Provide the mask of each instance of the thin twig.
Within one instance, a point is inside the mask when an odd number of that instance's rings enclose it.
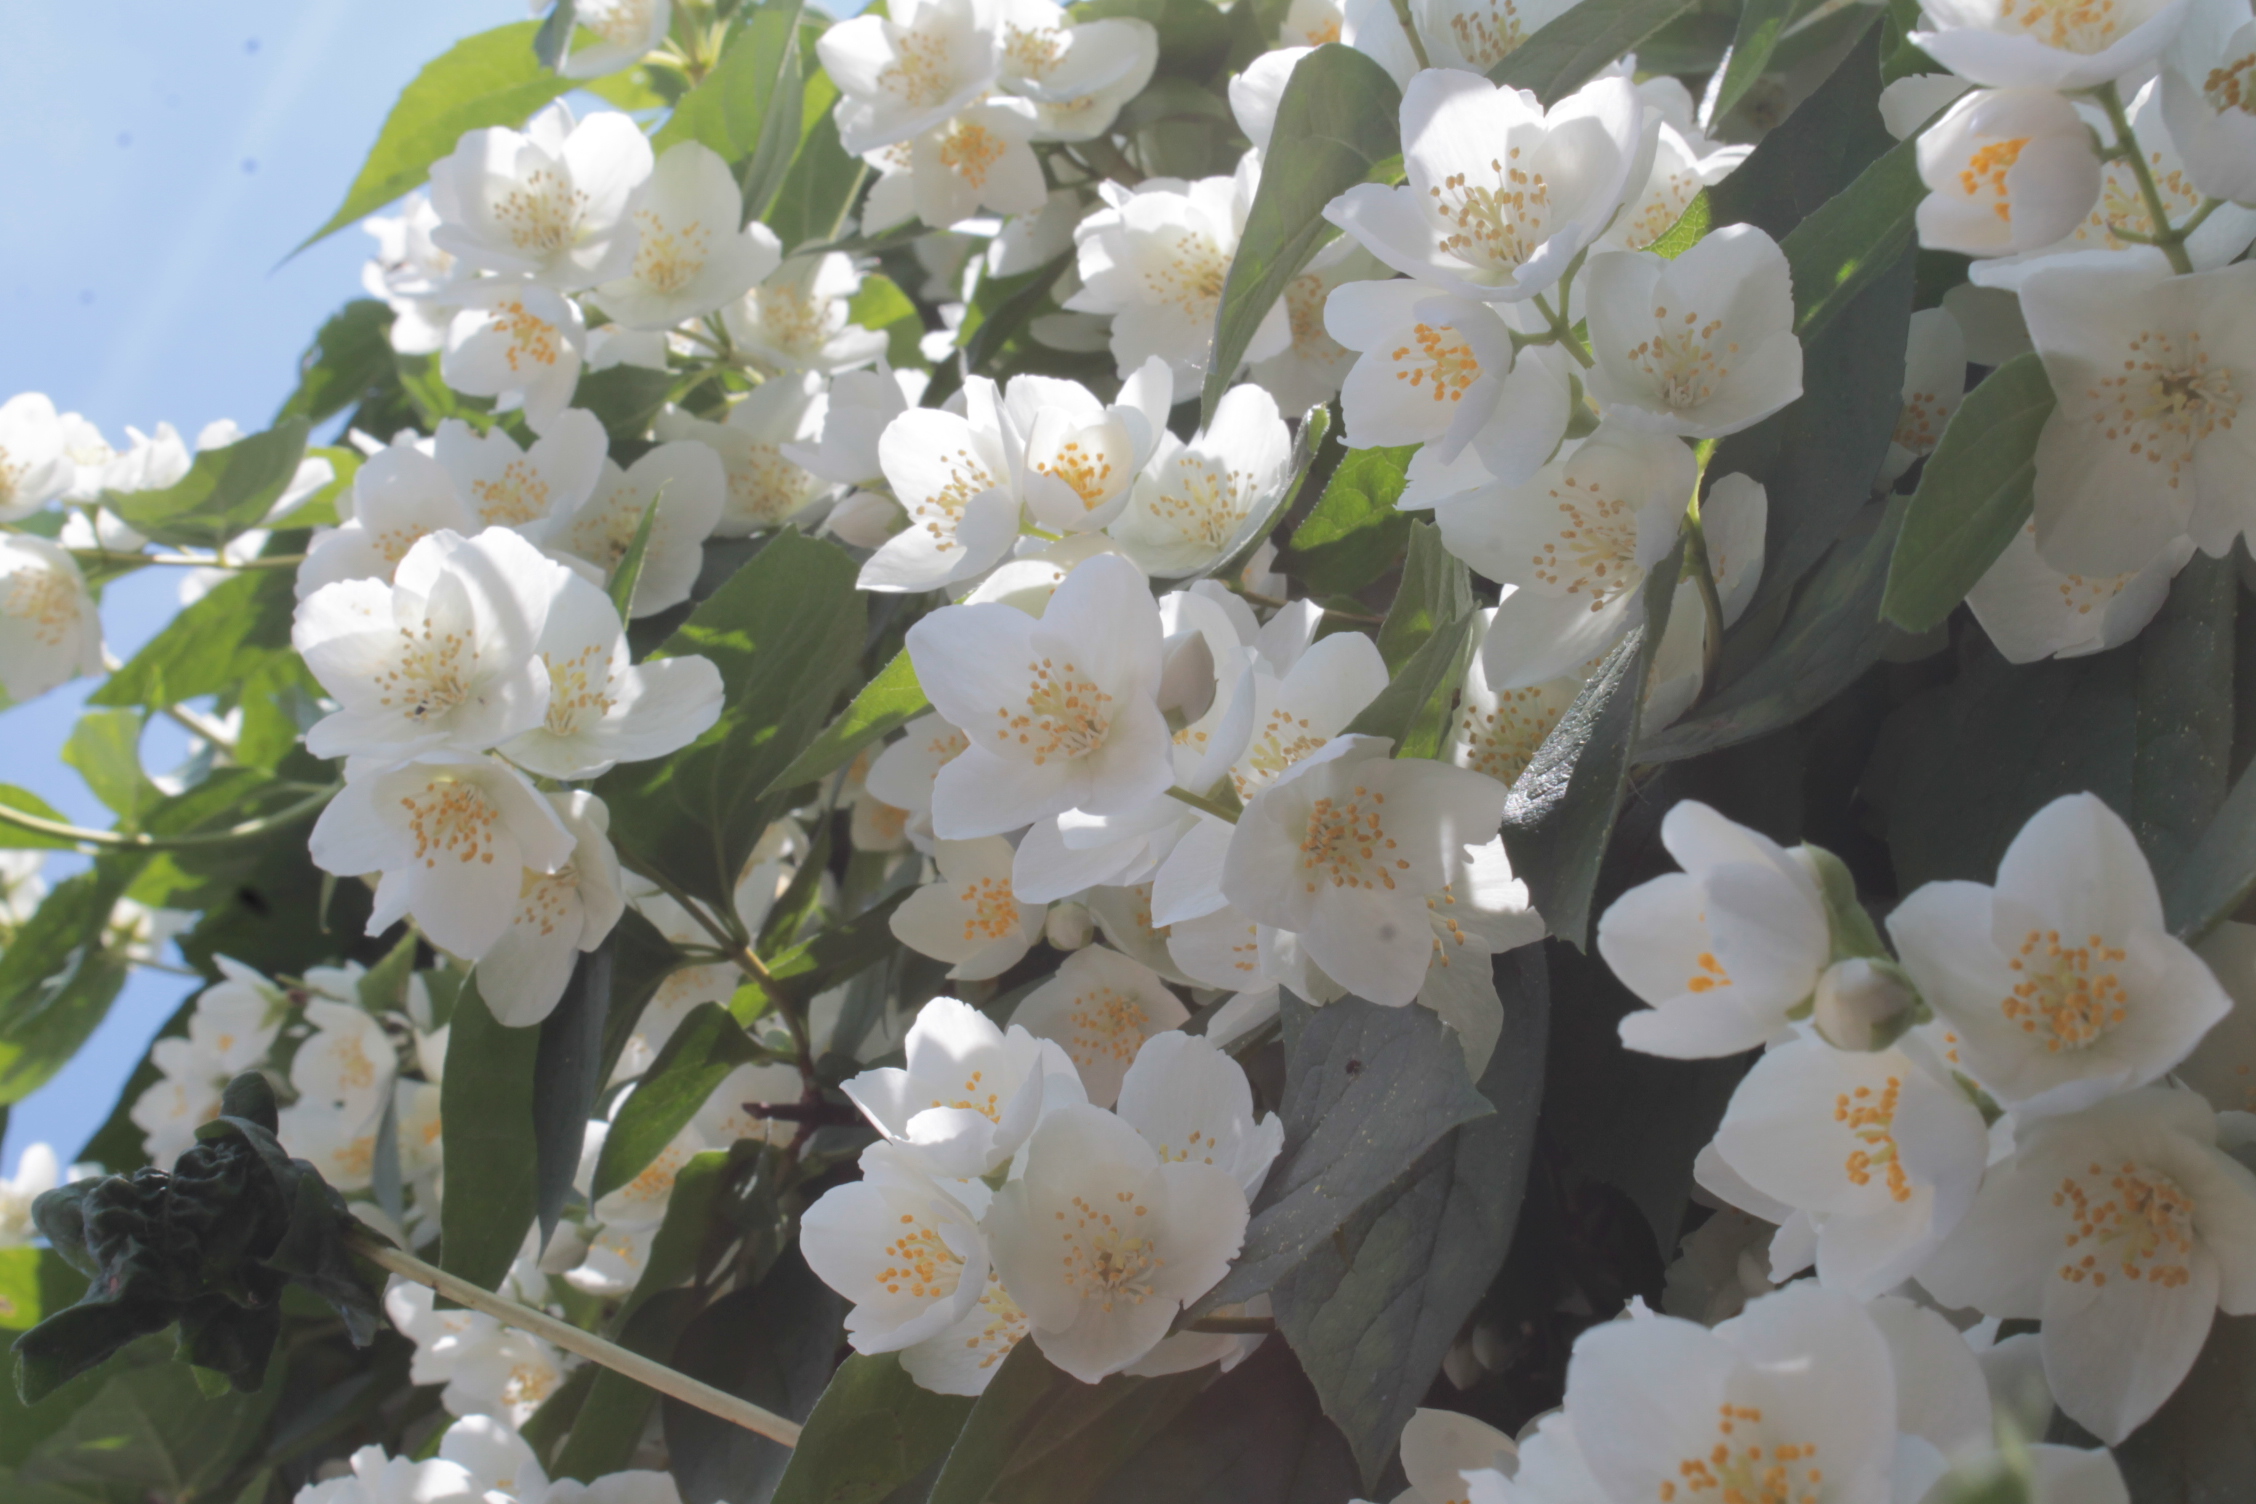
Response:
[[[320,809],[339,791],[340,785],[321,789],[300,802],[268,816],[259,817],[222,830],[171,836],[152,836],[90,829],[40,817],[0,803],[0,823],[48,836],[102,848],[140,850],[190,849],[223,844],[262,835],[286,826]]]
[[[494,1294],[356,1230],[350,1239],[355,1252],[388,1271],[428,1287],[466,1307],[481,1312],[667,1395],[787,1446],[796,1446],[803,1429],[799,1424],[516,1301]]]

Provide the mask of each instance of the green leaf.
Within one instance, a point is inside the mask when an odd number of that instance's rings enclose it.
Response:
[[[714,662],[723,680],[726,706],[718,723],[689,747],[667,759],[615,768],[596,784],[611,811],[614,839],[629,857],[726,912],[742,865],[768,822],[782,807],[777,796],[760,793],[810,742],[853,677],[865,640],[865,607],[854,587],[857,567],[839,547],[788,531],[780,533],[696,610],[660,650],[660,656],[699,654]]]
[[[663,495],[662,487],[646,506],[627,547],[609,583],[607,593],[622,623],[633,619],[632,605],[654,523]]]
[[[1366,1483],[1373,1488],[1403,1429],[1439,1371],[1446,1353],[1506,1259],[1533,1151],[1538,1106],[1541,1101],[1548,1007],[1542,949],[1530,945],[1497,958],[1495,969],[1505,1013],[1503,1032],[1478,1089],[1496,1111],[1452,1130],[1281,1280],[1272,1291],[1279,1325],[1332,1418],[1353,1445]]]
[[[0,958],[0,1105],[19,1101],[54,1075],[77,1051],[105,1017],[125,978],[126,965],[104,947],[110,913],[144,859],[121,853],[99,857],[90,868],[56,884],[30,919],[17,928]]]
[[[788,1246],[756,1288],[738,1290],[715,1302],[692,1323],[674,1353],[674,1368],[799,1422],[806,1420],[830,1378],[841,1343],[844,1302],[809,1271],[796,1249]],[[761,1499],[769,1496],[789,1461],[790,1448],[670,1398],[663,1403],[664,1431],[674,1476],[685,1499]]]
[[[1287,1070],[1283,1101],[1284,1145],[1257,1199],[1239,1258],[1223,1281],[1196,1304],[1200,1311],[1245,1300],[1270,1289],[1305,1260],[1452,1128],[1495,1111],[1466,1076],[1465,1057],[1456,1036],[1427,1008],[1385,1008],[1351,996],[1318,1009],[1288,995],[1280,1008]]]
[[[421,940],[412,927],[407,927],[381,961],[361,975],[356,992],[358,1003],[364,1011],[380,1016],[385,1012],[404,1011],[407,984],[414,971]]]
[[[255,673],[277,658],[291,657],[290,636],[296,603],[291,571],[262,569],[234,574],[183,610],[91,695],[89,703],[101,706],[159,708],[240,688]]]
[[[932,1487],[927,1504],[1079,1504],[1205,1385],[1205,1376],[1197,1371],[1153,1380],[1117,1374],[1094,1385],[1083,1384],[1048,1365],[1033,1341],[1021,1341],[1010,1353],[973,1406]]]
[[[908,652],[904,648],[857,694],[852,702],[762,792],[780,793],[807,785],[850,763],[864,749],[931,708],[921,688]]]
[[[1372,583],[1391,566],[1408,544],[1414,517],[1397,509],[1396,503],[1406,483],[1406,469],[1418,446],[1348,450],[1338,462],[1315,505],[1294,532],[1278,568],[1301,579],[1313,595],[1353,594]]]
[[[1468,610],[1427,638],[1376,699],[1358,713],[1346,730],[1351,733],[1383,736],[1395,743],[1395,757],[1435,758],[1445,743],[1456,696],[1478,644],[1483,623],[1479,611]]]
[[[807,67],[800,147],[769,207],[767,221],[788,253],[810,244],[836,239],[869,171],[866,164],[842,150],[831,108],[838,95],[835,85],[810,58]]]
[[[560,69],[567,57],[576,22],[576,0],[555,0],[548,14],[542,21],[533,41],[534,54],[544,68]]]
[[[195,1499],[216,1486],[249,1454],[282,1392],[279,1369],[261,1392],[205,1398],[188,1366],[165,1359],[161,1344],[149,1343],[92,1377],[102,1380],[97,1394],[28,1456],[18,1474],[28,1481],[65,1486],[133,1488],[146,1498]]]
[[[1514,783],[1507,798],[1501,833],[1514,870],[1523,878],[1553,934],[1582,949],[1591,925],[1591,901],[1624,790],[1631,751],[1638,738],[1644,686],[1667,623],[1686,549],[1682,537],[1670,555],[1650,573],[1643,588],[1644,623],[1630,630],[1608,653]]]
[[[1721,122],[1764,74],[1789,19],[1797,8],[1795,0],[1745,0],[1740,9],[1732,44],[1723,67],[1721,79],[1713,85],[1712,103],[1705,103],[1703,119]]]
[[[550,1475],[592,1483],[604,1475],[630,1469],[658,1393],[610,1369],[599,1369]],[[629,1350],[664,1364],[701,1305],[701,1297],[692,1290],[664,1290],[637,1306],[622,1324],[617,1341]]]
[[[1795,594],[1784,621],[1757,661],[1702,700],[1694,713],[1663,729],[1637,748],[1636,759],[1640,764],[1673,761],[1735,745],[1797,721],[1827,703],[1876,662],[1895,634],[1879,615],[1883,583],[1904,510],[1901,498],[1869,507],[1877,522],[1867,533],[1840,538]]]
[[[441,1268],[489,1290],[499,1287],[535,1221],[537,1209],[538,1153],[535,1136],[535,1073],[540,1031],[500,1026],[479,994],[474,973],[462,985],[450,1030],[441,1098],[442,1147],[446,1157],[449,1193],[441,1206]]]
[[[551,73],[532,50],[540,24],[526,21],[469,36],[422,69],[396,101],[356,179],[336,212],[297,249],[301,250],[425,182],[431,163],[453,152],[464,132],[487,127],[519,125],[545,104],[571,89],[576,81]]]
[[[1859,174],[1845,189],[1806,217],[1779,243],[1788,260],[1795,300],[1795,330],[1807,346],[1847,309],[1862,291],[1894,266],[1911,246],[1916,208],[1926,191],[1918,175],[1915,139],[1898,143]]]
[[[2256,887],[2256,765],[2239,777],[2208,829],[2182,861],[2159,874],[2166,919],[2173,934],[2193,944],[2231,915]]]
[[[1713,207],[1707,191],[1704,187],[1694,197],[1670,228],[1644,249],[1663,258],[1673,260],[1705,236],[1713,226]]]
[[[214,548],[260,523],[291,482],[305,450],[309,423],[302,417],[281,418],[271,430],[198,453],[187,475],[168,489],[104,494],[104,503],[130,526],[159,543]]]
[[[806,998],[835,986],[888,958],[890,916],[909,895],[905,889],[889,896],[868,910],[843,923],[830,925],[805,941],[765,960],[771,977],[797,997]],[[731,999],[730,1011],[740,1022],[748,1023],[766,1011],[772,1001],[758,983],[745,981]]]
[[[2177,871],[2206,835],[2226,797],[2233,736],[2238,590],[2233,562],[2196,554],[2174,581],[2163,609],[2139,636],[2137,733],[2131,806],[2125,813],[2156,871]]]
[[[2055,397],[2038,355],[2029,351],[2000,366],[1968,393],[1925,463],[1889,569],[1883,608],[1888,619],[1909,632],[1925,632],[1941,624],[2029,520],[2032,504],[2036,441],[2055,407]]]
[[[37,1324],[43,1313],[42,1284],[40,1273],[42,1260],[56,1256],[51,1252],[27,1246],[0,1249],[0,1330],[20,1331]]]
[[[893,1353],[871,1355],[853,1354],[840,1366],[815,1407],[770,1504],[876,1504],[944,1459],[975,1402],[969,1397],[942,1395],[924,1389],[906,1374]]]
[[[1119,1469],[1096,1496],[1092,1504],[1336,1504],[1361,1492],[1354,1459],[1347,1442],[1321,1412],[1317,1396],[1284,1343],[1267,1342],[1230,1373],[1221,1376]]]
[[[1296,65],[1278,103],[1271,147],[1264,158],[1261,180],[1225,280],[1202,397],[1201,424],[1209,424],[1256,331],[1318,249],[1339,232],[1322,214],[1330,200],[1366,179],[1375,165],[1401,152],[1397,123],[1401,94],[1383,68],[1368,57],[1338,43],[1326,43]]]
[[[1258,328],[1305,265],[1340,229],[1324,217],[1324,206],[1371,175],[1372,168],[1403,150],[1394,119],[1401,111],[1401,92],[1379,64],[1341,43],[1325,43],[1297,64],[1277,104],[1277,124],[1236,252],[1214,322],[1214,347],[1200,399],[1200,424],[1210,424]]]
[[[1783,243],[1798,226],[1845,189],[1871,164],[1897,144],[1882,123],[1878,110],[1877,29],[1847,54],[1828,79],[1792,114],[1793,129],[1770,129],[1740,169],[1709,190],[1717,224],[1752,223]],[[1797,311],[1804,308],[1800,277],[1796,277]]]
[[[697,140],[735,167],[758,166],[769,198],[796,148],[799,123],[797,28],[801,7],[797,0],[766,0],[740,18],[717,65],[677,104],[671,117],[652,139],[653,150],[661,153],[682,140]],[[758,186],[741,176],[747,217],[757,217],[767,199],[754,200],[752,189]]]
[[[351,300],[324,322],[312,345],[300,356],[298,385],[276,414],[277,419],[300,418],[316,423],[365,400],[371,391],[396,384],[396,367],[389,333],[395,316],[387,303],[367,298]]]
[[[81,715],[62,750],[62,760],[76,770],[96,797],[119,818],[120,825],[130,828],[164,796],[142,769],[138,748],[145,720],[139,711],[130,709],[89,710]]]
[[[25,850],[76,849],[75,843],[66,838],[44,834],[0,822],[0,849]],[[30,791],[11,784],[0,784],[0,805],[51,822],[69,824],[61,812]]]
[[[583,1154],[585,1131],[611,1064],[606,1058],[607,1023],[613,1001],[616,932],[591,951],[580,952],[559,1003],[538,1026],[539,1042],[535,1062],[533,1112],[537,1173],[537,1211],[543,1247],[553,1235]]]
[[[1534,91],[1547,107],[1565,97],[1644,40],[1695,8],[1699,0],[1581,0],[1535,32],[1490,70],[1488,76],[1495,83]]]
[[[699,1004],[680,1024],[613,1121],[598,1158],[590,1199],[599,1199],[635,1179],[698,1113],[718,1085],[737,1067],[760,1060],[764,1055],[722,1005],[709,1002]]]
[[[923,364],[919,343],[926,332],[915,303],[889,278],[880,274],[865,275],[860,288],[847,305],[850,321],[868,330],[885,332],[888,337],[887,360],[896,368]]]
[[[581,373],[571,405],[589,410],[603,422],[609,441],[616,446],[645,439],[657,414],[673,390],[676,378],[674,372],[633,364],[622,364]]]
[[[1471,613],[1475,606],[1467,566],[1444,548],[1439,527],[1427,522],[1412,523],[1398,590],[1378,633],[1377,644],[1390,674],[1397,673],[1437,633]]]

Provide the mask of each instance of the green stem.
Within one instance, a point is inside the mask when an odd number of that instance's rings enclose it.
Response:
[[[90,829],[45,819],[0,803],[0,823],[47,836],[101,848],[154,851],[206,848],[258,837],[288,826],[323,807],[343,785],[328,787],[278,812],[246,821],[223,830],[172,836],[157,836]]]
[[[1414,20],[1408,0],[1392,0],[1394,12],[1405,34],[1419,69],[1425,70],[1433,67]]]
[[[2162,249],[2176,274],[2190,274],[2194,269],[2184,244],[2187,231],[2172,226],[2150,166],[2138,144],[2115,83],[2110,82],[2093,91],[2093,96],[2107,115],[2117,146],[2123,150],[2139,187],[2142,199],[2153,225],[2152,242]]]
[[[1234,825],[1239,813],[1209,796],[1198,794],[1178,786],[1173,786],[1164,791],[1167,795],[1193,808],[1212,815]]]
[[[1561,307],[1555,311],[1543,296],[1538,293],[1533,300],[1535,306],[1545,319],[1553,340],[1566,350],[1585,371],[1593,367],[1594,360],[1574,334],[1565,312],[1565,298],[1562,294]]]

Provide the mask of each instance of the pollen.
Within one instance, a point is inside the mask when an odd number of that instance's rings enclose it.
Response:
[[[2127,959],[2123,948],[2108,946],[2099,934],[2088,935],[2083,944],[2064,943],[2058,931],[2031,929],[2008,965],[2018,979],[2000,1005],[2006,1019],[2053,1053],[2086,1049],[2129,1017],[2129,997],[2120,975],[2112,969]]]
[[[1481,362],[1469,342],[1456,329],[1445,326],[1437,327],[1421,322],[1413,327],[1411,342],[1393,349],[1388,357],[1394,366],[1394,377],[1415,391],[1422,390],[1436,403],[1459,401],[1481,374]]]
[[[2110,1170],[2097,1162],[2088,1164],[2083,1175],[2063,1177],[2052,1204],[2067,1214],[2069,1226],[2064,1238],[2066,1255],[2057,1276],[2065,1282],[2104,1288],[2111,1272],[2126,1280],[2177,1290],[2190,1282],[2195,1229],[2195,1205],[2192,1196],[2162,1171],[2127,1161]]]
[[[1860,1187],[1870,1184],[1877,1173],[1882,1179],[1891,1199],[1900,1204],[1911,1199],[1913,1189],[1899,1157],[1891,1129],[1900,1101],[1901,1079],[1889,1076],[1879,1093],[1864,1085],[1837,1096],[1833,1118],[1858,1142],[1845,1161],[1845,1175],[1851,1184]]]
[[[1109,730],[1113,698],[1069,661],[1059,664],[1048,657],[1027,663],[1028,684],[1020,708],[998,707],[995,739],[1002,747],[1013,748],[1041,767],[1053,756],[1070,760],[1083,758],[1104,745]]]

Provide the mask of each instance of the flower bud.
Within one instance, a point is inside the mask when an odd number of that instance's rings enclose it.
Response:
[[[1813,1021],[1819,1034],[1830,1044],[1843,1050],[1874,1051],[1889,1047],[1920,1019],[1925,1010],[1916,988],[1901,969],[1887,960],[1858,957],[1834,963],[1821,975],[1815,989]]]
[[[1977,90],[1963,97],[1918,139],[1917,158],[1921,179],[1930,192],[1916,210],[1919,240],[1922,247],[1987,257],[2047,247],[2071,233],[2089,215],[2102,187],[2102,171],[2090,131],[2069,100],[2050,89]]]
[[[1061,902],[1052,905],[1047,912],[1044,924],[1044,939],[1053,948],[1064,952],[1078,951],[1091,943],[1094,933],[1093,923],[1086,907],[1078,902]]]

